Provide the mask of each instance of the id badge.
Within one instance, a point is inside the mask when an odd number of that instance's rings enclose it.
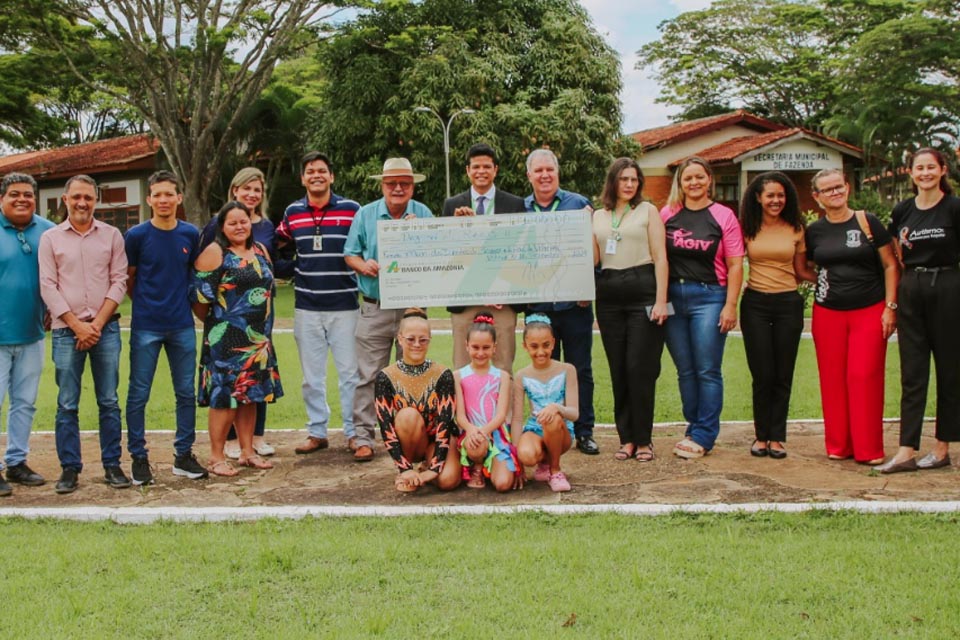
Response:
[[[615,255],[617,251],[617,240],[612,236],[607,239],[605,253],[608,255]]]
[[[315,235],[313,238],[313,251],[322,251],[322,242],[323,238],[322,235]]]

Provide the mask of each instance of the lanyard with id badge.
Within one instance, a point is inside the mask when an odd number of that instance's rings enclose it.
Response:
[[[630,210],[629,205],[626,205],[618,220],[615,214],[615,210],[611,212],[611,235],[607,238],[605,253],[608,255],[616,255],[618,244],[622,238],[619,228],[624,218]]]
[[[317,221],[313,207],[310,207],[310,213],[314,224],[313,243],[313,251],[322,252],[323,248],[323,238],[321,230],[321,227],[329,209],[324,209],[319,221]]]

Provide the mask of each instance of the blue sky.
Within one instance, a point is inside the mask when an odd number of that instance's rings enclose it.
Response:
[[[673,110],[654,102],[659,94],[660,89],[647,70],[634,70],[637,60],[636,51],[644,44],[658,37],[657,24],[686,11],[701,9],[709,6],[711,0],[580,0],[592,17],[596,29],[620,55],[624,88],[621,98],[624,116],[623,130],[627,133],[667,124]]]

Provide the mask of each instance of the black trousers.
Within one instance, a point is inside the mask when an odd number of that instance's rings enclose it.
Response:
[[[935,438],[946,443],[960,441],[960,272],[955,268],[938,272],[920,271],[907,268],[901,279],[898,292],[898,343],[901,362],[901,420],[900,445],[919,449],[928,388],[931,353],[935,364],[937,401]]]
[[[577,369],[579,417],[574,423],[575,437],[592,436],[595,423],[595,416],[593,404],[594,381],[592,371],[593,315],[593,306],[582,307],[578,305],[561,311],[551,310],[544,313],[551,319],[553,331],[556,341],[552,356],[556,360],[562,360],[573,365]]]
[[[786,438],[786,424],[795,366],[803,324],[804,301],[796,291],[777,293],[761,293],[747,288],[742,297],[740,311],[740,322],[748,364],[752,377],[753,412],[756,438],[761,441],[775,441],[784,442]]]
[[[597,318],[603,346],[609,363],[612,385],[616,426],[621,444],[633,443],[644,447],[651,443],[656,385],[661,369],[661,359],[664,343],[664,327],[650,321],[644,309],[655,302],[656,284],[653,264],[621,270],[604,269],[597,280]]]

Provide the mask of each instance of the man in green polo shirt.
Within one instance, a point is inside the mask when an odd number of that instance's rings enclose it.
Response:
[[[40,294],[38,262],[38,249],[41,234],[56,225],[35,214],[37,186],[31,175],[10,173],[0,183],[0,291],[8,303],[0,320],[0,403],[9,392],[9,407],[7,421],[6,480],[0,475],[0,497],[13,493],[9,482],[30,486],[44,485],[45,479],[26,465],[26,458],[43,363],[45,330],[44,323],[45,309]]]
[[[357,273],[359,290],[361,295],[360,312],[356,332],[356,346],[359,380],[354,399],[354,421],[357,449],[354,455],[356,461],[368,461],[374,458],[376,419],[374,404],[374,385],[377,373],[390,363],[390,352],[396,341],[403,309],[380,309],[377,220],[433,217],[431,210],[423,204],[413,200],[414,184],[426,180],[423,174],[414,173],[410,161],[404,158],[390,158],[385,161],[382,174],[368,176],[381,182],[383,197],[360,208],[353,220],[344,249],[344,257],[347,265]],[[396,344],[398,359],[401,352],[400,344]]]

